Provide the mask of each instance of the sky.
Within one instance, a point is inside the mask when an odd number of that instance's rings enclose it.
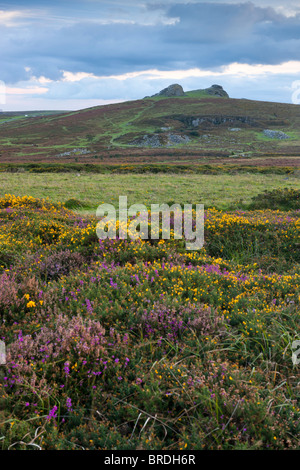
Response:
[[[155,94],[170,84],[179,83],[185,91],[205,88],[218,83],[227,91],[230,97],[300,104],[300,0],[262,0],[258,1],[228,0],[140,0],[14,0],[5,3],[0,0],[0,107],[3,111],[48,110],[77,110],[93,106],[138,99]]]

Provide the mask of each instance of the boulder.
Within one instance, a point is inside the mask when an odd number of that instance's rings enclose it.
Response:
[[[274,139],[285,140],[283,139],[288,139],[289,137],[288,135],[281,131],[277,131],[268,129],[264,129],[266,130],[263,130],[263,134],[267,137]]]
[[[184,91],[181,85],[177,84],[173,84],[160,91],[158,94],[154,95],[155,96],[162,96],[169,97],[178,96],[182,96],[184,95]]]
[[[229,97],[228,93],[224,90],[222,86],[215,84],[210,87],[204,90],[207,94],[215,96],[225,97],[229,98]]]

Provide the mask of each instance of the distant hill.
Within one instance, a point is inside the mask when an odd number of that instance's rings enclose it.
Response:
[[[287,158],[286,163],[300,157],[300,105],[241,99],[232,99],[220,85],[213,85],[208,88],[185,92],[179,84],[170,86],[153,96],[138,100],[89,108],[79,111],[54,113],[48,112],[28,118],[20,113],[13,119],[7,119],[0,113],[0,162],[39,161],[89,162],[96,163],[103,161],[113,162],[117,160],[122,162],[137,161],[210,160],[231,162],[235,159],[248,161],[259,158],[261,162]]]

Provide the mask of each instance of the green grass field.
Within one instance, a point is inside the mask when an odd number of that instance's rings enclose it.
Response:
[[[222,174],[218,175],[170,174],[110,174],[106,175],[77,173],[52,173],[32,174],[24,172],[22,173],[0,173],[0,196],[2,197],[6,194],[13,194],[17,196],[30,195],[37,198],[48,198],[54,202],[65,202],[72,198],[79,200],[82,204],[81,212],[93,214],[100,203],[117,203],[119,196],[128,196],[128,204],[138,203],[145,204],[148,208],[151,203],[202,203],[206,207],[215,207],[219,209],[225,209],[243,207],[250,203],[252,197],[266,190],[282,188],[289,188],[300,189],[300,179],[297,175],[259,174],[246,174],[234,175]]]

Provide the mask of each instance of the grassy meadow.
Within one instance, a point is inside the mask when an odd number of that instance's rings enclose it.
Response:
[[[1,172],[0,177],[0,338],[6,345],[6,363],[0,366],[0,445],[2,449],[41,450],[296,450],[300,448],[299,365],[292,360],[293,342],[299,340],[300,274],[300,179],[291,174],[220,174],[212,175],[180,174],[102,174]],[[99,240],[96,233],[95,210],[100,203],[118,203],[118,197],[128,195],[128,203],[203,203],[205,207],[204,246],[199,251],[186,250],[185,239],[129,240]],[[64,204],[74,198],[82,204],[72,211]]]
[[[0,196],[7,194],[13,194],[17,196],[29,195],[36,198],[48,198],[53,202],[65,203],[71,199],[76,199],[81,205],[80,212],[94,214],[99,204],[104,203],[118,204],[118,196],[127,196],[129,204],[139,203],[144,204],[148,207],[153,203],[202,203],[207,207],[214,207],[218,209],[230,209],[238,207],[246,207],[251,201],[252,197],[264,191],[282,188],[289,188],[300,189],[300,179],[298,173],[292,174],[264,174],[260,173],[224,174],[150,174],[98,174],[83,172],[61,173],[38,173],[22,172],[18,173],[0,172]]]

